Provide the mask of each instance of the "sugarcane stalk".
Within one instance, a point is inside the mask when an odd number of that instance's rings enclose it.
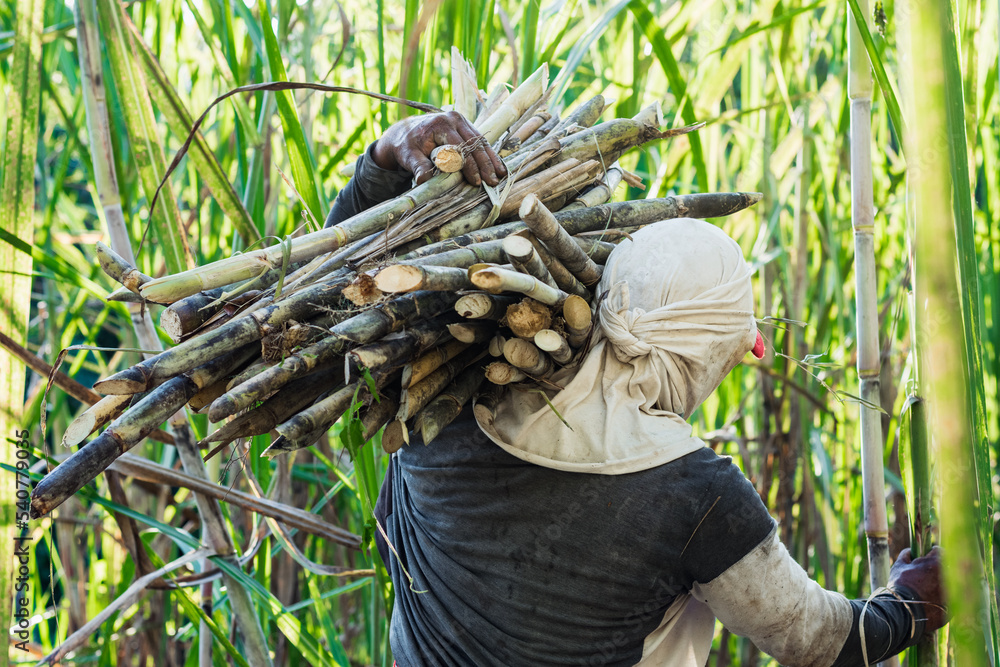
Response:
[[[107,301],[142,304],[146,301],[137,293],[124,286],[119,288],[118,288],[108,295],[105,299]]]
[[[519,272],[531,275],[553,288],[558,288],[557,284],[529,240],[517,235],[510,235],[503,240],[503,247],[506,254],[515,268]]]
[[[551,118],[551,114],[545,111],[536,111],[533,115],[511,134],[511,139],[516,142],[516,147],[519,147]]]
[[[404,444],[408,443],[408,432],[404,421],[396,419],[391,419],[386,425],[382,437],[382,447],[384,452],[388,454],[396,453]]]
[[[107,275],[126,288],[133,292],[138,293],[143,285],[154,279],[138,271],[132,263],[101,242],[97,242],[95,246],[97,257],[102,268]]]
[[[531,194],[542,200],[551,200],[568,191],[582,188],[595,180],[601,172],[600,162],[594,160],[580,161],[570,157],[554,165],[515,184],[501,207],[500,218],[506,218],[517,212],[525,197]]]
[[[851,144],[851,214],[855,243],[855,264],[858,354],[857,361],[861,400],[860,408],[864,522],[870,566],[869,574],[871,590],[875,591],[887,585],[889,572],[888,527],[884,485],[883,446],[881,427],[879,320],[874,248],[874,214],[871,145],[871,97],[873,85],[869,61],[853,17],[850,21],[848,45],[850,64],[848,88],[850,102]],[[899,664],[894,659],[881,664]]]
[[[537,378],[548,374],[553,368],[551,357],[543,352],[532,342],[519,338],[513,338],[506,341],[504,348],[504,358],[512,365],[531,377]]]
[[[328,370],[321,370],[289,383],[258,406],[236,417],[208,435],[203,442],[231,442],[236,439],[265,434],[300,411],[308,406],[324,393],[343,381],[343,374],[339,367]]]
[[[460,173],[436,175],[401,196],[366,210],[335,226],[288,240],[288,263],[308,261],[320,255],[336,250],[385,228],[391,221],[397,219],[421,203],[435,199],[461,183],[463,178]],[[271,247],[238,255],[186,271],[146,282],[139,291],[148,300],[160,303],[171,303],[192,294],[256,277],[267,270],[281,266],[286,249],[285,244],[279,244]]]
[[[190,399],[187,403],[188,408],[192,411],[198,413],[208,406],[213,401],[227,391],[228,380],[223,378],[208,386],[201,390]]]
[[[152,431],[182,408],[185,403],[201,389],[226,375],[255,352],[249,346],[218,357],[191,372],[172,379],[151,391],[147,396],[116,419],[97,437],[61,463],[36,485],[32,495],[31,514],[33,518],[44,516],[92,480],[119,456],[133,447]]]
[[[470,344],[456,340],[452,340],[427,352],[413,362],[403,367],[401,378],[401,387],[405,389],[423,379],[443,364],[449,361],[468,348]]]
[[[632,119],[615,119],[560,139],[561,152],[559,158],[564,159],[571,157],[584,161],[597,158],[604,164],[610,165],[626,152],[631,149],[653,141],[681,135],[700,129],[702,124],[662,131],[643,122]]]
[[[476,272],[471,278],[473,283],[480,288],[495,293],[507,291],[521,293],[547,305],[554,306],[560,306],[568,295],[560,290],[552,288],[532,276],[498,268],[489,268]]]
[[[398,264],[383,268],[375,277],[375,284],[381,292],[393,293],[410,292],[418,290],[445,291],[454,291],[472,289],[473,285],[464,269],[455,267],[443,267],[426,265],[418,266]]]
[[[62,440],[62,445],[68,447],[74,446],[82,442],[100,427],[118,417],[126,408],[132,396],[105,396],[82,413],[66,427]]]
[[[506,313],[507,307],[517,302],[517,297],[479,293],[465,294],[456,302],[455,309],[462,317],[473,319],[487,319],[495,321],[500,320]]]
[[[508,307],[506,314],[507,325],[515,335],[526,340],[532,340],[538,331],[549,328],[552,322],[552,314],[550,308],[530,298],[526,298]]]
[[[469,367],[460,374],[416,416],[415,425],[420,431],[423,442],[427,445],[436,438],[438,434],[460,414],[464,405],[468,402],[479,388],[485,378],[484,370],[477,365]]]
[[[355,395],[364,389],[366,385],[364,379],[351,383],[309,406],[276,427],[277,432],[286,439],[285,446],[279,446],[276,442],[262,453],[266,456],[273,456],[280,452],[291,451],[300,447],[294,446],[304,440],[306,436],[315,432],[329,429],[349,408]]]
[[[262,372],[214,401],[208,410],[209,421],[217,422],[242,410],[293,380],[309,374],[322,364],[332,362],[353,346],[373,342],[413,321],[430,317],[452,307],[458,295],[446,292],[414,292],[361,313],[333,327],[331,335],[287,358],[281,363]]]
[[[435,266],[465,268],[478,263],[497,264],[502,263],[505,259],[501,239],[476,243],[431,255],[409,259],[407,263],[413,265],[426,266],[431,265]]]
[[[483,136],[486,141],[492,144],[538,100],[543,96],[548,84],[548,68],[547,63],[543,63],[535,72],[521,83],[494,112],[490,113],[481,123],[477,120],[476,127]]]
[[[475,119],[473,126],[479,127],[506,101],[510,94],[510,90],[506,85],[501,83],[491,90],[485,101],[481,110]]]
[[[399,400],[399,393],[387,387],[380,394],[380,400],[372,402],[361,414],[362,430],[362,439],[367,442],[384,426],[391,420],[398,410]]]
[[[608,167],[602,179],[563,207],[560,211],[568,211],[602,204],[610,200],[624,176],[624,171],[616,161],[615,163]]]
[[[542,329],[536,333],[533,340],[536,346],[541,350],[548,353],[556,363],[564,365],[570,362],[573,356],[573,352],[566,339],[559,333],[551,329]]]
[[[406,421],[414,417],[462,371],[467,367],[475,363],[485,355],[484,350],[470,349],[440,366],[419,382],[412,384],[402,392],[400,399],[400,406],[396,416],[398,421]]]
[[[430,159],[438,170],[445,173],[453,173],[461,171],[465,163],[463,152],[461,147],[453,144],[446,144],[435,147],[431,152]]]
[[[574,125],[584,128],[590,128],[597,122],[606,107],[606,101],[603,95],[598,94],[578,106],[567,116],[552,128],[551,132],[556,133],[569,127]]]
[[[590,292],[565,266],[546,249],[530,230],[524,229],[516,234],[528,240],[532,245],[536,253],[556,283],[557,287],[569,294],[579,296],[583,298],[590,298]]]
[[[228,322],[217,328],[187,340],[174,347],[96,383],[94,387],[99,392],[109,394],[132,394],[149,390],[165,380],[198,366],[234,348],[259,340],[273,329],[292,319],[305,319],[313,314],[317,308],[337,307],[345,281],[338,284],[320,284],[314,285],[280,302],[254,312],[246,316]]]
[[[526,148],[546,138],[555,127],[558,126],[561,120],[557,113],[551,113],[550,118],[543,123],[540,127],[525,140],[521,143],[520,148]]]
[[[506,337],[498,332],[494,336],[490,341],[488,345],[488,352],[492,357],[499,358],[503,356],[503,348],[506,342]]]
[[[249,366],[233,376],[227,382],[227,389],[237,386],[262,372],[272,365],[263,360],[259,360],[250,364]]]
[[[473,408],[474,414],[479,422],[486,424],[492,424],[495,418],[495,412],[497,407],[508,391],[505,386],[491,383],[482,387],[478,394],[473,396]]]
[[[261,295],[261,290],[250,290],[241,294],[236,298],[224,302],[220,300],[224,293],[224,288],[218,288],[210,291],[198,293],[175,302],[163,310],[160,315],[160,326],[168,335],[174,343],[179,343],[186,337],[203,325],[226,306],[239,307],[258,299]]]
[[[524,200],[519,211],[520,217],[535,235],[570,272],[586,286],[596,285],[602,274],[603,268],[595,263],[580,247],[559,223],[549,210],[533,195],[528,195]]]
[[[458,341],[463,343],[470,344],[481,343],[490,340],[496,331],[496,325],[488,321],[474,321],[472,322],[464,322],[449,324],[447,326],[449,334]]]
[[[589,303],[584,299],[574,295],[567,298],[563,305],[563,315],[568,335],[568,344],[575,349],[585,344],[590,334],[592,326],[592,311]]]
[[[440,316],[416,324],[403,332],[392,334],[376,342],[356,348],[347,354],[347,358],[355,367],[372,369],[396,367],[449,337],[446,328],[449,322],[449,318]]]
[[[486,379],[492,383],[500,386],[527,380],[527,375],[522,371],[509,363],[501,362],[492,362],[486,366]]]

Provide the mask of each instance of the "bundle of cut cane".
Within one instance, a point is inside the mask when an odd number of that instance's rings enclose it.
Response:
[[[543,383],[552,370],[577,363],[586,350],[597,283],[614,244],[644,225],[673,217],[721,217],[758,202],[756,193],[699,194],[607,204],[621,180],[640,186],[642,181],[617,165],[617,158],[630,148],[697,128],[661,131],[658,104],[629,119],[615,119],[593,126],[606,106],[601,95],[589,100],[564,119],[547,110],[547,69],[544,65],[510,94],[503,86],[486,95],[476,89],[468,66],[458,55],[453,62],[455,109],[466,115],[505,160],[509,174],[496,189],[467,185],[457,171],[469,146],[449,147],[434,156],[442,172],[420,186],[331,228],[174,275],[151,279],[99,244],[98,255],[104,270],[124,286],[111,297],[166,305],[159,322],[178,345],[94,384],[106,396],[69,426],[63,444],[76,446],[107,423],[107,428],[54,469],[35,488],[31,502],[34,517],[51,511],[185,405],[221,425],[202,445],[220,447],[245,437],[273,433],[268,457],[313,445],[346,413],[357,408],[365,440],[384,428],[382,446],[395,452],[415,430],[429,444],[477,394],[477,409],[490,410],[510,383]]]

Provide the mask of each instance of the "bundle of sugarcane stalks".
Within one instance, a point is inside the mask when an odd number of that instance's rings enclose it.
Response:
[[[595,290],[613,245],[644,225],[675,217],[720,218],[758,202],[756,193],[698,194],[608,204],[619,182],[642,183],[616,163],[620,155],[645,143],[691,131],[698,126],[662,131],[658,104],[629,119],[615,119],[595,125],[605,108],[603,96],[592,98],[563,119],[547,110],[547,67],[543,66],[509,94],[504,86],[487,95],[479,91],[460,56],[452,70],[460,96],[453,108],[469,118],[507,164],[508,176],[495,188],[466,185],[447,149],[434,156],[443,171],[403,195],[365,211],[336,226],[178,274],[152,279],[100,244],[97,251],[104,270],[123,285],[111,298],[166,305],[159,323],[178,345],[94,384],[104,398],[74,421],[66,431],[64,445],[76,446],[107,423],[105,429],[49,473],[33,490],[32,515],[46,515],[185,405],[220,425],[202,445],[217,448],[258,434],[277,434],[265,454],[270,456],[311,446],[347,412],[358,411],[365,440],[383,428],[382,447],[395,452],[415,430],[429,444],[476,395],[476,410],[492,410],[509,384],[542,383],[557,368],[577,363],[587,349]],[[448,147],[462,155],[470,146]]]

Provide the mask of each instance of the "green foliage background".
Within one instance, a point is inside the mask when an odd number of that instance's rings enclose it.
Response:
[[[781,523],[781,535],[798,561],[821,583],[853,597],[868,595],[859,458],[846,40],[849,5],[801,0],[558,1],[544,3],[477,0],[303,2],[272,0],[268,8],[238,0],[172,0],[125,3],[100,0],[104,69],[121,197],[134,248],[144,234],[151,192],[140,175],[136,134],[128,131],[121,106],[120,69],[135,71],[156,112],[152,148],[172,160],[191,123],[215,97],[238,85],[285,79],[357,87],[439,105],[450,102],[450,46],[457,45],[472,62],[486,90],[522,78],[544,61],[563,79],[555,103],[565,109],[599,92],[615,101],[607,115],[630,116],[652,101],[662,101],[668,126],[707,121],[703,130],[622,158],[648,186],[618,191],[625,198],[712,191],[761,191],[765,200],[749,211],[717,222],[739,241],[757,272],[757,314],[771,350],[764,361],[741,365],[693,418],[697,432],[719,452],[734,456]],[[138,257],[139,269],[156,277],[182,256],[177,238],[184,236],[198,264],[228,257],[258,238],[279,238],[316,224],[347,179],[339,172],[404,111],[367,97],[305,92],[239,95],[213,109],[203,127],[205,156],[185,158],[165,193],[177,212],[156,221]],[[44,1],[33,234],[19,245],[8,228],[0,242],[33,257],[27,348],[49,361],[71,344],[123,348],[118,351],[73,350],[62,369],[85,385],[138,360],[127,310],[102,298],[115,287],[94,261],[93,242],[107,238],[95,190],[71,3]],[[901,147],[896,8],[892,0],[880,5],[886,24],[871,36],[877,76],[872,118],[884,445],[893,555],[910,541],[898,450],[909,441],[898,416],[915,380],[908,293],[906,158]],[[309,573],[292,560],[274,537],[266,537],[244,568],[278,664],[392,664],[386,635],[391,593],[383,575],[338,579]],[[976,450],[993,475],[1000,432],[1000,120],[997,4],[957,0],[956,25],[972,186],[972,265],[979,276],[987,439]],[[49,519],[33,524],[32,649],[37,660],[126,589],[136,574],[102,478]],[[327,441],[283,466],[258,458],[269,437],[254,438],[247,451],[210,464],[210,477],[243,489],[248,469],[271,495],[360,534],[370,527],[367,507],[388,461],[376,444],[352,460],[337,428]],[[176,593],[157,589],[108,621],[76,655],[79,661],[102,665],[195,665],[201,618]],[[169,562],[197,543],[200,529],[189,490],[127,484],[130,511],[154,560]],[[38,435],[45,379],[29,372],[24,394],[0,397],[31,433],[39,455],[60,456],[59,435],[82,405],[57,389],[48,397],[48,435]],[[313,561],[368,569],[379,560],[299,534],[295,542]],[[750,643],[719,628],[710,665],[769,665]],[[15,6],[0,4],[0,83],[15,97],[23,92],[12,86]],[[246,548],[261,520],[224,503],[237,546]],[[986,512],[976,512],[978,540],[992,549],[994,488],[979,488]],[[228,634],[232,624],[225,591],[215,587],[212,618]],[[149,441],[136,451],[167,466],[177,461],[173,448]],[[215,665],[232,659],[219,641],[212,650]],[[956,310],[931,314],[952,325],[963,316]],[[0,96],[0,119],[7,119],[13,99]],[[203,416],[191,415],[198,437],[209,427]],[[106,27],[114,15],[122,22],[117,38]]]

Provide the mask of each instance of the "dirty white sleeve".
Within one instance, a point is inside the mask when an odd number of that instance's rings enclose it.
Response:
[[[776,529],[761,544],[720,575],[708,583],[695,583],[691,589],[694,597],[706,603],[726,628],[732,632],[751,639],[758,647],[788,667],[829,667],[835,661],[852,628],[853,614],[850,602],[841,594],[826,590],[810,579],[779,540]]]

